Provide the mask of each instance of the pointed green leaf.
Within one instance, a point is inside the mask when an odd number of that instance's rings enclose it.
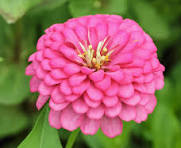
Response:
[[[48,120],[48,116],[49,110],[48,106],[45,106],[43,110],[41,112],[36,122],[34,127],[30,133],[25,139],[18,147],[19,148],[62,148],[58,134],[58,131],[50,126]]]

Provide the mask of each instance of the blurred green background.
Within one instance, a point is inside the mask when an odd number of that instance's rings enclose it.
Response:
[[[27,57],[36,50],[36,43],[38,39],[44,32],[46,28],[55,23],[65,22],[69,18],[98,13],[115,14],[121,15],[125,18],[131,18],[138,22],[153,39],[158,48],[158,53],[161,63],[166,67],[165,76],[165,86],[163,90],[157,92],[158,103],[152,115],[150,115],[147,121],[137,125],[135,122],[124,123],[123,134],[112,139],[105,137],[100,130],[95,136],[85,136],[80,133],[74,146],[76,148],[163,148],[181,148],[181,1],[179,0],[0,0],[0,88],[0,148],[15,148],[27,135],[31,130],[37,117],[38,113],[35,107],[35,102],[38,94],[31,94],[29,90],[29,78],[23,74],[27,65]],[[63,146],[65,144],[70,133],[61,129],[59,132]]]

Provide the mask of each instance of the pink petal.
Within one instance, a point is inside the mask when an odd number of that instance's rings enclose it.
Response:
[[[62,45],[62,47],[61,45],[59,49],[62,54],[67,58],[72,61],[76,61],[80,59],[78,56],[77,52],[73,49],[66,46],[67,45]]]
[[[109,76],[107,76],[102,80],[100,81],[95,83],[95,86],[100,89],[104,91],[109,88],[111,84],[111,80]]]
[[[70,42],[73,43],[76,47],[79,42],[78,38],[77,37],[77,36],[73,30],[69,28],[65,28],[63,32],[66,40],[68,42]]]
[[[127,64],[132,62],[133,60],[133,55],[129,53],[121,53],[117,55],[116,54],[113,60],[112,59],[111,64]]]
[[[155,89],[157,89],[158,90],[163,88],[164,86],[164,80],[161,78],[156,78],[154,82],[155,84]]]
[[[116,96],[112,96],[108,97],[110,96],[105,96],[103,100],[103,104],[104,103],[106,107],[111,107],[117,104],[118,102],[118,97]]]
[[[123,126],[122,122],[118,117],[112,118],[111,118],[104,116],[101,121],[101,128],[104,134],[109,137],[112,138],[120,134],[121,134]]]
[[[67,61],[68,60],[64,60],[66,59],[62,57],[58,58],[56,58],[51,60],[50,63],[50,65],[54,68],[62,68],[66,65]]]
[[[67,102],[63,102],[58,104],[54,103],[52,99],[50,99],[49,103],[49,107],[52,109],[56,111],[61,111],[62,110],[70,104]]]
[[[144,73],[148,73],[152,72],[152,66],[150,62],[145,62],[144,67],[143,71],[144,69]]]
[[[34,61],[36,53],[36,52],[32,54],[31,54],[28,59],[28,62],[30,62]]]
[[[35,73],[35,72],[33,68],[32,64],[31,64],[27,66],[25,72],[25,74],[31,76],[29,75],[34,75]]]
[[[71,95],[72,93],[71,87],[69,85],[67,81],[68,80],[63,80],[61,84],[60,85],[60,91],[65,95]]]
[[[87,76],[85,75],[80,74],[76,74],[72,76],[69,78],[69,83],[71,86],[75,86],[79,85],[85,80]]]
[[[111,78],[119,83],[123,78],[123,72],[120,70],[113,72],[106,72],[106,75],[110,76]]]
[[[108,23],[108,33],[109,35],[113,35],[113,34],[117,33],[117,31],[119,28],[120,24],[119,23],[115,23],[111,21],[111,22]]]
[[[70,107],[68,107],[62,111],[61,120],[62,126],[63,128],[68,130],[71,131],[72,131],[78,128],[78,126],[79,128],[83,120],[83,115],[81,114],[75,113],[73,109],[69,106]]]
[[[67,64],[64,68],[64,72],[69,75],[70,75],[80,72],[80,67],[76,64]]]
[[[41,80],[40,80],[35,76],[33,76],[30,81],[30,90],[31,92],[35,92],[38,91],[38,88],[41,82]]]
[[[129,84],[125,85],[120,85],[119,90],[119,96],[124,98],[128,98],[132,96],[134,93],[134,88],[132,84]]]
[[[136,109],[136,115],[135,122],[140,123],[143,121],[145,121],[147,118],[147,112],[143,106],[137,106]]]
[[[129,36],[127,32],[120,30],[122,31],[120,31],[114,35],[112,42],[109,46],[110,49],[112,49],[116,46],[119,45],[120,49],[121,48],[128,42]]]
[[[105,92],[107,96],[113,96],[117,95],[119,88],[118,84],[112,81],[111,84],[110,88],[107,90]]]
[[[100,120],[89,119],[88,117],[85,117],[83,122],[82,123],[80,127],[81,131],[86,135],[94,135],[96,133],[100,126]]]
[[[54,102],[58,104],[64,102],[65,102],[65,98],[63,94],[60,92],[58,87],[54,87],[56,88],[52,91],[51,98]]]
[[[149,83],[139,84],[134,84],[135,90],[136,90],[143,93],[154,94],[155,90],[155,85],[153,81]]]
[[[37,43],[36,49],[39,50],[45,49],[44,48],[44,41],[45,35],[44,35],[40,37]]]
[[[95,28],[91,27],[88,29],[88,39],[90,43],[91,46],[92,44],[93,49],[96,49],[97,48],[98,40]]]
[[[90,98],[86,93],[84,96],[84,100],[88,106],[95,108],[99,106],[101,102],[99,101],[95,101],[90,99]]]
[[[60,119],[61,115],[61,111],[55,111],[52,109],[50,109],[49,116],[49,122],[51,126],[57,129],[60,129],[61,127],[61,123]]]
[[[104,114],[104,107],[101,105],[96,108],[90,108],[87,113],[87,116],[91,119],[100,119]]]
[[[51,74],[51,76],[55,79],[65,79],[67,76],[66,75],[62,70],[58,69],[53,69],[50,74]]]
[[[41,66],[41,64],[36,70],[36,75],[39,79],[43,79],[46,75],[47,73],[48,72],[44,70]]]
[[[99,101],[102,99],[103,95],[103,93],[98,89],[92,86],[88,88],[87,93],[88,95],[92,100]]]
[[[44,80],[44,81],[46,84],[51,86],[54,85],[61,83],[62,80],[59,80],[52,78],[53,77],[49,74],[47,74]]]
[[[134,106],[122,105],[122,109],[119,115],[120,118],[125,121],[130,121],[135,119],[136,115],[136,110]]]
[[[120,103],[118,103],[114,106],[110,107],[106,107],[105,110],[105,115],[109,117],[115,117],[120,114],[122,108],[122,104]]]
[[[73,87],[72,91],[73,91],[74,94],[76,94],[80,95],[84,93],[88,88],[90,86],[90,82],[91,81],[87,80],[83,82],[78,86]]]
[[[86,113],[88,111],[88,107],[86,103],[82,100],[82,97],[81,99],[77,100],[72,103],[72,107],[76,113]]]
[[[39,91],[41,95],[50,95],[52,91],[53,88],[52,87],[47,85],[43,82],[42,81],[38,88],[38,92]]]
[[[99,41],[104,40],[107,35],[107,29],[108,31],[107,27],[107,24],[103,23],[101,23],[96,26],[96,30],[98,38]]]
[[[49,98],[49,96],[47,96],[39,95],[37,101],[36,102],[36,106],[38,110],[40,110],[48,100]]]
[[[145,83],[150,82],[153,80],[154,76],[152,73],[151,73],[144,75],[144,81]]]
[[[77,35],[81,40],[82,41],[88,40],[87,39],[87,35],[88,37],[87,33],[87,29],[81,25],[76,27],[75,26],[75,31]]]
[[[138,93],[135,93],[134,95],[129,98],[125,98],[121,99],[123,102],[129,105],[135,106],[134,105],[138,104],[141,99],[141,98]]]
[[[71,95],[65,96],[65,100],[69,101],[67,102],[72,102],[79,98],[81,96],[79,95],[73,95],[75,94]]]
[[[81,67],[81,72],[87,75],[91,74],[94,70],[84,66]]]
[[[157,103],[156,97],[154,96],[153,98],[149,100],[147,104],[146,103],[145,108],[147,112],[148,113],[150,113],[148,114],[152,113]]]
[[[89,78],[95,82],[100,81],[104,78],[104,71],[103,70],[99,70],[95,72],[94,72],[89,75]]]
[[[154,97],[154,94],[142,94],[141,92],[141,99],[139,103],[139,104],[144,106],[145,105],[147,104],[150,99],[154,99],[155,95]]]
[[[45,70],[50,71],[51,70],[50,61],[48,59],[44,59],[41,63],[42,68]]]
[[[42,61],[44,57],[43,56],[43,51],[38,51],[36,54],[35,59],[36,57],[36,60],[41,62]]]
[[[58,58],[62,55],[60,53],[52,50],[48,48],[46,48],[43,52],[43,53],[44,58],[53,59]],[[50,46],[51,46],[51,45],[50,44]]]

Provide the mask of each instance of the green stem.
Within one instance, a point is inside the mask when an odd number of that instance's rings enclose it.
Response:
[[[72,148],[73,145],[75,141],[77,136],[79,133],[80,129],[76,129],[78,130],[74,130],[69,137],[65,148]]]

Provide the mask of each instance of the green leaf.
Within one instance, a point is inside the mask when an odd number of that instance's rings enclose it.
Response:
[[[48,120],[48,116],[49,110],[48,105],[46,105],[41,112],[36,122],[34,127],[30,133],[25,139],[18,147],[19,148],[62,148],[58,134],[58,131],[50,126]]]
[[[167,106],[160,104],[157,108],[152,121],[152,133],[154,148],[158,148],[162,147],[167,148],[175,147],[176,143],[176,139],[178,139],[177,137],[180,133],[180,127],[178,119],[176,117],[170,108],[167,107]]]
[[[130,132],[133,125],[132,123],[128,123],[124,122],[123,129],[123,133],[121,135],[117,136],[114,138],[109,138],[103,134],[101,130],[98,130],[97,134],[96,134],[92,136],[88,135],[83,135],[84,138],[88,145],[92,148],[111,148],[111,147],[115,148],[120,147],[118,148],[123,148],[127,147],[129,142],[130,136]]]
[[[28,122],[28,118],[27,117],[19,108],[14,106],[15,107],[4,106],[0,105],[0,138],[3,137],[10,135],[12,135],[18,133],[18,132],[23,130],[27,126]]]
[[[2,63],[0,65],[1,68],[0,73],[0,104],[10,105],[13,104],[18,104],[22,102],[26,97],[29,93],[29,79],[26,75],[25,77],[25,67],[20,66],[16,65],[6,65]]]
[[[22,17],[29,9],[38,4],[43,0],[1,0],[0,3],[0,13],[8,23],[13,23],[18,19]]]
[[[0,3],[0,13],[3,17],[8,23],[13,23],[15,22],[20,18],[28,11],[31,9],[32,9],[36,11],[40,11],[53,9],[59,6],[65,2],[67,0],[1,0]]]
[[[64,148],[72,148],[72,147],[75,142],[78,135],[80,131],[80,129],[76,129],[78,130],[74,130],[69,137],[67,143],[66,142],[66,147]]]
[[[144,29],[152,35],[150,36],[152,36],[157,39],[168,39],[168,38],[170,34],[169,28],[170,29],[168,24],[164,19],[151,4],[143,0],[132,0],[130,4],[131,4],[131,8],[133,12],[133,14],[138,18],[138,22],[139,20],[141,27],[142,25]]]
[[[76,17],[87,15],[100,13],[115,14],[121,14],[121,15],[125,14],[125,13],[127,9],[127,0],[70,0],[69,8],[73,16]]]

